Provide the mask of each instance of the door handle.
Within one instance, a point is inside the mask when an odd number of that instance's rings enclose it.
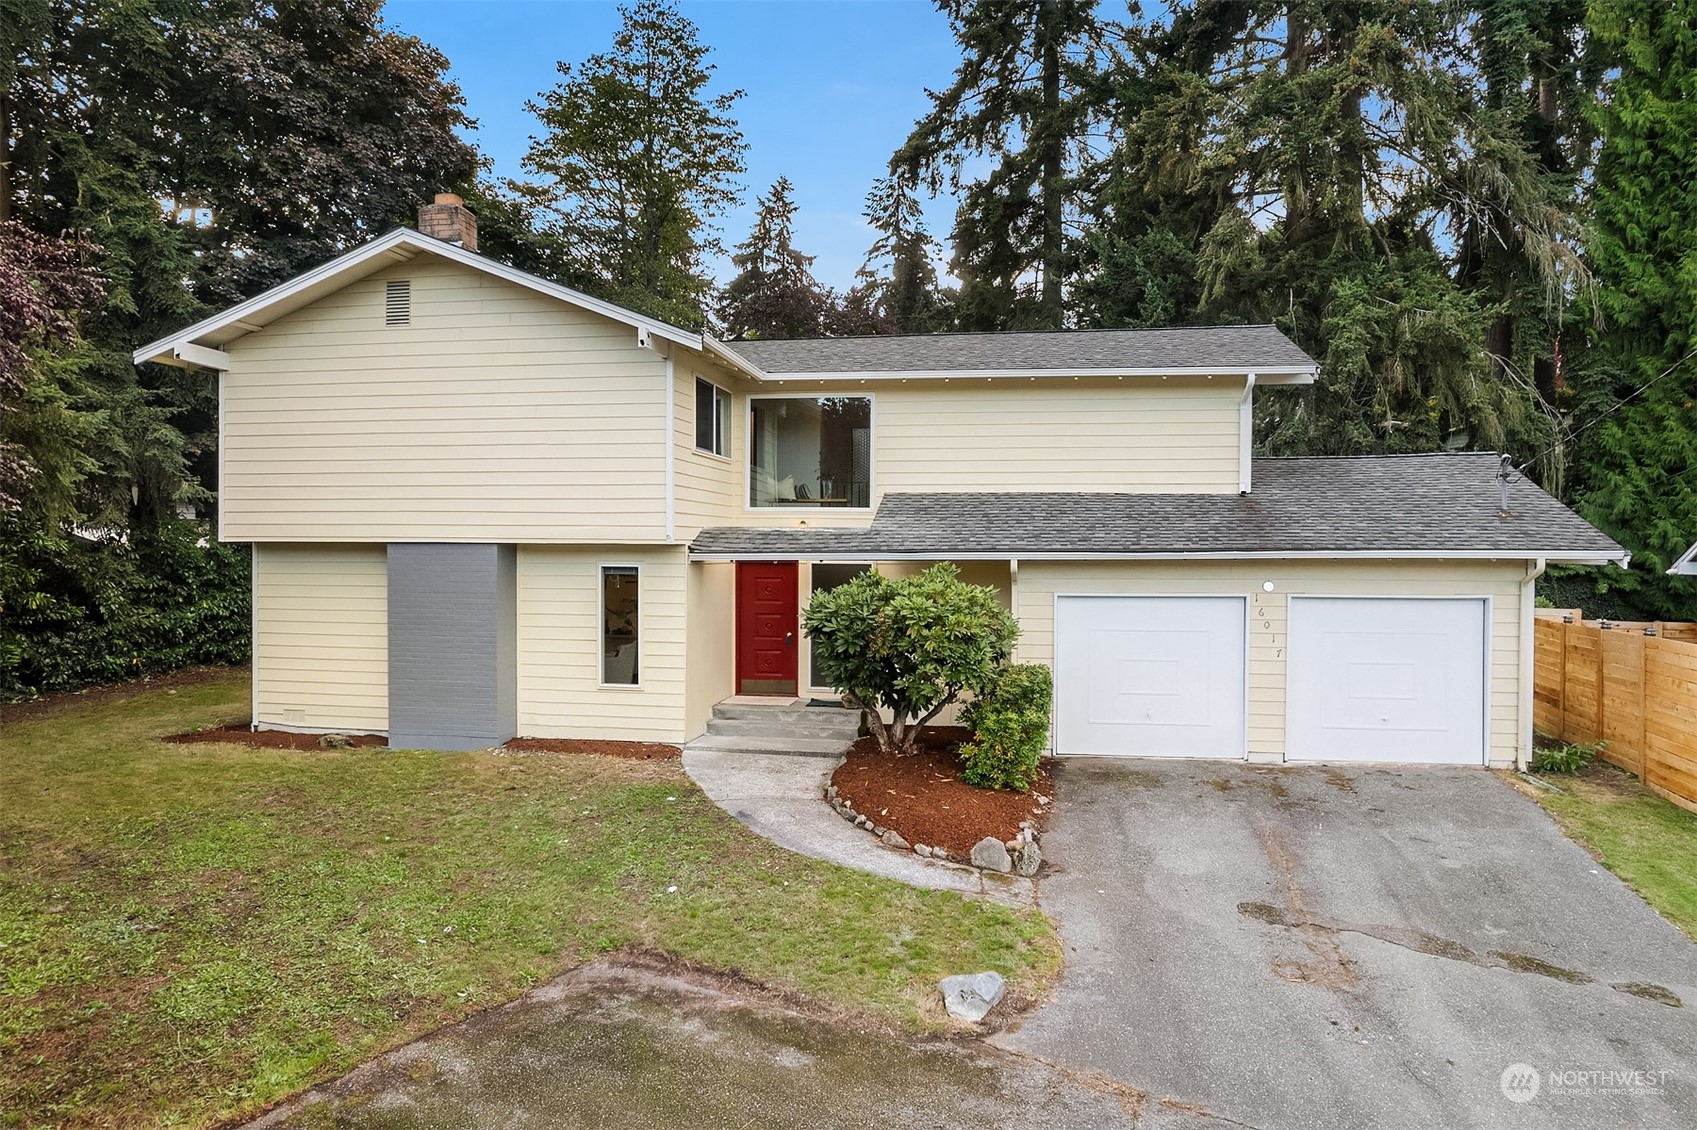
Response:
[[[790,646],[794,646],[795,642],[795,634],[793,631],[786,634],[785,643]]]

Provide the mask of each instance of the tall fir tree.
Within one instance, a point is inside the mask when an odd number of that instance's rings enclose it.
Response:
[[[962,281],[958,317],[964,329],[1059,328],[1066,322],[1067,292],[1074,254],[1067,227],[1080,211],[1081,170],[1088,161],[1088,136],[1100,119],[1102,90],[1098,72],[1101,35],[1095,0],[936,0],[949,19],[963,56],[949,88],[929,93],[933,105],[892,160],[892,171],[920,180],[934,193],[945,187],[961,195],[954,227],[952,271]]]
[[[694,24],[667,0],[639,0],[620,9],[622,21],[610,51],[592,56],[577,68],[560,63],[561,82],[528,106],[545,129],[532,140],[523,164],[531,180],[514,186],[542,211],[549,230],[583,265],[589,285],[600,296],[678,325],[702,325],[713,286],[704,259],[721,249],[714,224],[739,198],[746,145],[731,112],[742,91],[708,92],[715,68]]]
[[[1665,576],[1664,570],[1697,536],[1697,279],[1697,4],[1689,0],[1612,0],[1591,7],[1589,31],[1610,65],[1619,69],[1596,116],[1601,139],[1591,196],[1592,216],[1586,244],[1598,281],[1596,300],[1602,326],[1585,361],[1576,426],[1584,428],[1578,501],[1581,512],[1633,552],[1631,573],[1601,578],[1608,586],[1624,590],[1646,615],[1667,619],[1697,619],[1697,582]]]
[[[837,332],[847,334],[925,333],[947,328],[950,322],[952,297],[941,288],[934,260],[942,248],[925,228],[922,209],[911,182],[899,174],[877,179],[867,196],[863,215],[878,234],[856,276],[856,283],[843,298],[832,320]]]
[[[781,175],[766,195],[758,200],[755,219],[748,238],[736,247],[731,261],[739,273],[726,285],[717,307],[717,321],[726,335],[736,340],[815,337],[821,333],[832,298],[810,273],[815,257],[804,254],[794,247],[794,218],[796,211],[791,183]]]

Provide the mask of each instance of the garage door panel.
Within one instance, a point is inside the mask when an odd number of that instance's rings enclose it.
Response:
[[[1290,656],[1287,756],[1293,760],[1482,763],[1484,759],[1484,661],[1486,636],[1485,603],[1478,599],[1292,598],[1289,628]]]
[[[1060,596],[1056,601],[1056,746],[1062,754],[1243,757],[1245,604],[1240,598]]]

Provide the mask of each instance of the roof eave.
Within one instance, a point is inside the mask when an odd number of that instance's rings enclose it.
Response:
[[[810,550],[804,547],[769,547],[732,551],[698,551],[690,547],[689,558],[696,561],[770,560],[775,556],[822,562],[864,563],[868,561],[925,560],[1120,561],[1263,560],[1362,560],[1385,561],[1410,560],[1456,560],[1543,561],[1561,564],[1627,566],[1631,555],[1625,551],[1550,551],[1513,549],[1461,550],[1408,550],[1388,549],[1354,550],[1181,551],[1052,551],[1017,549],[952,551],[935,549],[917,551],[865,550]]]
[[[1153,378],[1178,377],[1223,377],[1239,379],[1255,378],[1257,385],[1305,385],[1314,383],[1318,373],[1318,365],[1293,366],[1255,366],[1056,368],[831,371],[809,372],[763,372],[764,378],[773,382],[806,381],[834,382],[857,381],[982,379]]]

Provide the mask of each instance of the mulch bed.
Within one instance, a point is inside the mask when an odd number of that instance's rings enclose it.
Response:
[[[641,760],[678,759],[682,754],[678,747],[664,744],[623,741],[544,739],[522,737],[510,740],[502,747],[513,751],[599,755]],[[231,725],[166,736],[163,740],[177,744],[200,743],[224,743],[275,749],[320,750],[320,735],[271,730],[252,731],[243,725]],[[387,746],[387,739],[378,735],[349,735],[353,748],[378,748]]]
[[[163,741],[178,744],[209,743],[235,744],[261,748],[308,750],[316,751],[320,749],[319,739],[323,735],[295,733],[275,730],[252,731],[245,726],[232,725],[164,736]],[[377,735],[349,735],[348,739],[355,748],[385,747],[388,743],[384,737]]]
[[[644,760],[677,759],[681,757],[681,749],[674,745],[626,741],[570,739],[547,739],[519,737],[507,742],[503,748],[519,751],[599,755]]]
[[[840,797],[858,812],[895,831],[911,844],[945,848],[953,858],[968,858],[974,845],[988,835],[1004,841],[1017,837],[1021,821],[1028,822],[1041,834],[1046,811],[1035,796],[1054,797],[1048,764],[1041,766],[1038,780],[1029,794],[982,789],[966,784],[956,776],[961,765],[955,748],[969,736],[966,730],[956,727],[928,727],[921,735],[918,752],[910,756],[893,758],[880,753],[873,737],[857,740],[831,779]]]

